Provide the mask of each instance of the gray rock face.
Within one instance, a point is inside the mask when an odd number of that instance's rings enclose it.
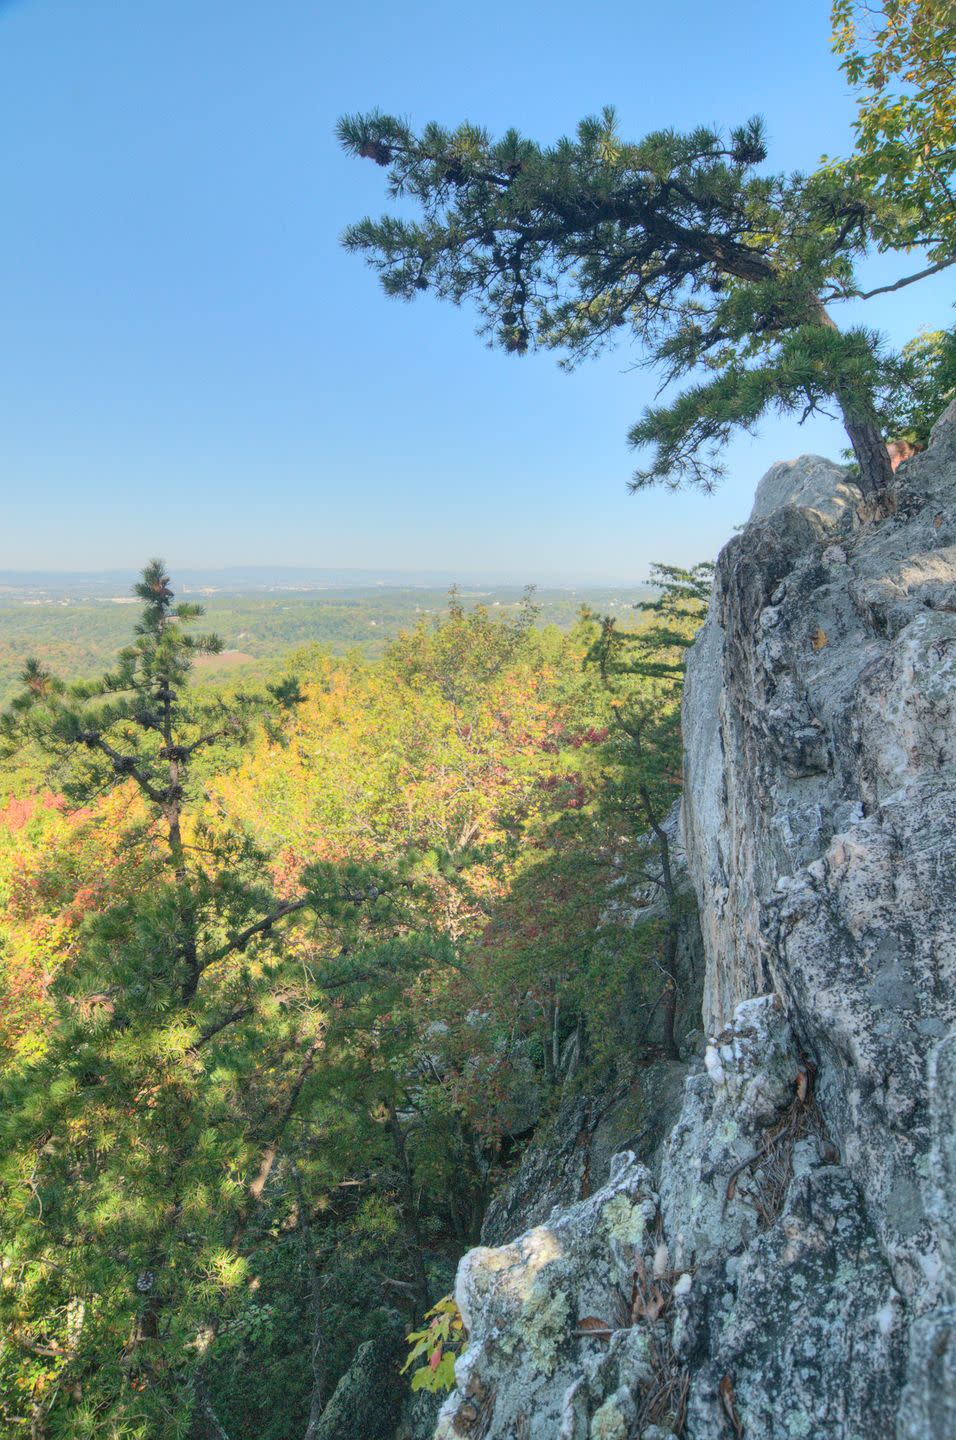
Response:
[[[682,1109],[651,1169],[623,1157],[605,1187],[577,1205],[567,1193],[545,1223],[503,1246],[471,1252],[459,1270],[459,1294],[472,1331],[456,1391],[443,1408],[439,1434],[574,1440],[728,1440],[945,1440],[956,1437],[956,509],[956,401],[937,424],[929,450],[900,466],[886,517],[866,518],[847,471],[812,456],[774,467],[760,485],[751,521],[720,555],[709,618],[692,651],[685,693],[684,845],[699,908],[705,955],[705,1068],[686,1079]],[[589,1315],[608,1322],[605,1336],[581,1322]]]
[[[471,1250],[459,1267],[456,1294],[469,1331],[469,1345],[455,1368],[458,1387],[443,1407],[435,1440],[465,1435],[550,1440],[662,1440],[677,1434],[723,1440],[732,1413],[743,1434],[771,1440],[831,1436],[855,1440],[889,1440],[903,1376],[902,1304],[857,1187],[844,1167],[833,1164],[797,1045],[778,996],[745,1002],[708,1052],[705,1072],[688,1079],[684,1110],[670,1137],[659,1180],[628,1151],[617,1157],[607,1185],[587,1200],[553,1212],[549,1220],[504,1246]]]
[[[393,1440],[404,1402],[404,1387],[398,1376],[399,1339],[393,1332],[387,1332],[360,1346],[350,1367],[340,1379],[319,1421],[316,1440],[353,1440],[356,1435],[362,1435],[364,1440]]]
[[[641,1386],[652,1376],[647,1339],[638,1328],[621,1326],[618,1315],[623,1296],[630,1294],[635,1255],[652,1246],[658,1207],[651,1175],[628,1151],[618,1156],[608,1184],[590,1198],[554,1214],[547,1224],[532,1228],[508,1246],[472,1249],[460,1263],[455,1293],[470,1336],[468,1346],[456,1364],[457,1389],[442,1408],[435,1440],[447,1440],[473,1432],[489,1437],[521,1434],[528,1440],[576,1440],[590,1434],[609,1440],[623,1440],[636,1415]]]
[[[492,1247],[510,1241],[530,1227],[547,1220],[554,1208],[570,1206],[602,1187],[608,1180],[614,1155],[624,1148],[632,1149],[640,1159],[650,1164],[680,1113],[688,1067],[686,1063],[662,1060],[646,1067],[639,1081],[618,1098],[601,1096],[581,1097],[562,1107],[552,1125],[529,1146],[516,1169],[493,1197],[483,1221],[481,1236],[483,1243]]]
[[[692,653],[685,701],[686,771],[684,826],[689,864],[698,896],[706,954],[705,1025],[718,1031],[744,997],[771,990],[780,996],[806,1057],[817,1068],[816,1093],[823,1122],[860,1194],[877,1245],[900,1293],[911,1352],[907,1398],[890,1397],[901,1436],[956,1434],[953,1315],[954,1103],[951,1074],[956,1020],[956,522],[956,405],[937,424],[930,449],[901,468],[894,493],[895,513],[875,524],[858,523],[845,473],[807,457],[790,467],[775,466],[760,487],[751,522],[720,556],[710,618]],[[835,502],[820,492],[829,476]]]
[[[775,463],[758,484],[750,520],[764,519],[785,505],[806,509],[830,521],[836,521],[860,505],[862,496],[858,488],[849,478],[846,469],[818,456],[804,455],[795,460]]]
[[[707,1051],[707,1076],[690,1082],[682,1118],[672,1135],[660,1182],[663,1225],[675,1266],[695,1266],[693,1286],[672,1324],[674,1346],[689,1377],[686,1433],[700,1440],[718,1440],[736,1420],[745,1436],[889,1440],[903,1376],[902,1302],[866,1211],[863,1195],[844,1166],[839,1165],[810,1086],[810,1075],[778,995],[745,1002]]]
[[[955,412],[951,406],[927,452],[901,467],[895,497],[895,515],[861,527],[847,509],[836,522],[813,492],[823,473],[816,462],[797,462],[794,493],[813,508],[790,504],[778,482],[760,489],[754,519],[720,556],[712,615],[691,659],[684,812],[689,861],[700,903],[707,960],[705,1024],[718,1029],[741,998],[770,989],[779,993],[818,1072],[817,1094],[835,1142],[862,1192],[901,1291],[917,1312],[944,1296],[941,1218],[931,1171],[934,1053],[956,1023],[956,638]]]

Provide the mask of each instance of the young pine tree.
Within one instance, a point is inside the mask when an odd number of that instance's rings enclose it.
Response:
[[[683,902],[675,876],[671,837],[666,824],[667,814],[682,791],[681,699],[687,652],[705,617],[714,566],[702,563],[689,570],[663,565],[654,565],[652,579],[661,588],[656,598],[637,607],[649,617],[646,626],[630,632],[620,630],[613,618],[604,617],[586,663],[595,666],[611,698],[612,725],[617,738],[617,774],[608,787],[608,804],[626,816],[637,841],[634,854],[639,878],[655,882],[663,895],[666,913],[656,965],[664,980],[660,996],[664,1021],[665,1046],[674,1057],[677,1052],[675,1029],[679,985],[678,946]]]
[[[0,1235],[4,1360],[17,1359],[9,1391],[0,1372],[0,1397],[8,1423],[29,1425],[35,1437],[183,1437],[196,1412],[209,1410],[207,1381],[219,1319],[244,1291],[244,1237],[262,1211],[263,1195],[297,1115],[308,1101],[324,1030],[318,996],[282,945],[282,928],[299,911],[321,914],[329,946],[339,947],[355,913],[381,900],[389,882],[353,865],[307,867],[298,893],[282,899],[271,887],[264,857],[241,831],[203,816],[201,764],[224,763],[260,723],[272,723],[300,697],[294,680],[230,703],[205,700],[190,683],[195,656],[219,649],[217,637],[192,632],[200,607],[176,603],[163,563],[152,561],[135,589],[144,606],[133,638],[112,670],[95,682],[65,686],[34,660],[23,671],[24,688],[1,723],[7,746],[30,742],[52,763],[63,791],[84,806],[113,789],[129,797],[128,823],[109,843],[143,850],[142,886],[108,895],[87,915],[54,980],[46,1035],[0,1076]]]

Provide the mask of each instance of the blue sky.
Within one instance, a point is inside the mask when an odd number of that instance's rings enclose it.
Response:
[[[711,555],[746,516],[756,481],[772,460],[812,449],[836,455],[845,442],[835,424],[767,422],[758,439],[733,445],[732,476],[718,496],[625,493],[632,462],[624,436],[652,389],[625,349],[566,376],[548,355],[517,359],[484,349],[468,314],[425,299],[411,306],[386,300],[364,265],[338,248],[347,222],[385,207],[381,170],[340,154],[332,130],[341,112],[380,106],[418,122],[470,120],[551,140],[608,101],[617,106],[625,133],[766,116],[775,166],[802,169],[848,146],[852,106],[828,46],[828,0],[768,5],[766,0],[629,0],[625,3],[501,0],[460,7],[415,1],[332,6],[311,0],[0,0],[0,171],[4,201],[0,242],[1,568],[134,566],[158,551],[175,567],[253,563],[429,569],[490,578],[642,581],[652,560],[687,562]],[[952,322],[946,275],[867,307],[867,318],[901,342],[923,327]]]

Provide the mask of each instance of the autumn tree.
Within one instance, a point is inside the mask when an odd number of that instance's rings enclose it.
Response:
[[[895,438],[919,447],[927,445],[934,424],[956,395],[956,329],[920,333],[903,347],[902,359],[911,371],[910,383],[891,401],[888,413],[889,433]]]
[[[141,583],[144,612],[131,644],[105,678],[69,688],[34,663],[3,733],[44,752],[50,789],[14,798],[0,813],[0,1203],[0,1420],[43,1438],[274,1440],[314,1436],[335,1383],[366,1339],[394,1336],[449,1286],[458,1255],[476,1241],[492,1183],[547,1107],[558,1103],[584,1065],[628,1069],[633,993],[653,1004],[660,992],[661,937],[607,918],[608,893],[649,861],[623,804],[604,802],[605,775],[623,784],[629,737],[608,725],[612,704],[646,682],[620,672],[609,685],[581,661],[598,632],[584,623],[569,635],[535,627],[529,601],[499,613],[452,603],[394,643],[379,664],[302,655],[272,693],[213,695],[192,683],[191,659],[216,642],[199,638],[196,611],[178,607],[164,568],[154,565]]]
[[[538,614],[533,588],[527,588],[514,616],[492,617],[484,605],[467,610],[456,585],[449,590],[447,610],[436,626],[421,622],[394,642],[389,651],[389,660],[407,680],[421,680],[434,685],[451,708],[458,724],[467,724],[467,708],[486,697],[490,685],[519,655],[523,641],[533,627]]]

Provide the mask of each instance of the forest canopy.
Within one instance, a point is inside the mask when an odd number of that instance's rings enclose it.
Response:
[[[609,901],[621,888],[656,894],[667,855],[645,830],[663,822],[679,789],[679,696],[684,647],[700,621],[706,576],[662,571],[657,601],[631,630],[584,615],[571,633],[537,627],[533,596],[511,614],[466,607],[454,592],[441,619],[422,619],[373,662],[308,654],[263,692],[210,693],[189,683],[195,657],[218,646],[157,560],[138,584],[141,618],[113,667],[99,678],[69,684],[30,661],[2,732],[30,774],[0,815],[0,1133],[2,1156],[0,1414],[47,1437],[188,1435],[196,1424],[231,1437],[310,1435],[340,1374],[365,1339],[402,1336],[449,1287],[457,1256],[476,1239],[492,1186],[536,1125],[593,1072],[625,1094],[641,1062],[672,1047],[689,1000],[675,974],[671,940],[680,895],[641,921]]]

